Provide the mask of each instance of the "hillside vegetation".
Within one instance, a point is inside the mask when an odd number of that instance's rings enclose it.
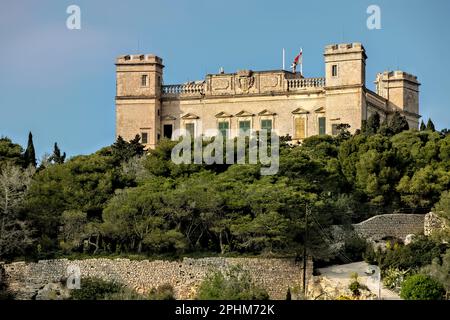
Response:
[[[1,172],[0,211],[2,215],[2,233],[0,237],[0,259],[11,259],[17,257],[48,258],[77,253],[91,255],[106,254],[179,255],[200,253],[219,254],[283,254],[294,255],[302,252],[305,236],[305,211],[310,209],[308,252],[318,259],[331,259],[325,228],[333,224],[346,225],[364,220],[376,214],[397,212],[426,213],[450,190],[450,135],[425,128],[420,131],[407,129],[407,122],[400,117],[383,124],[373,117],[363,125],[363,131],[351,136],[343,125],[339,136],[316,136],[306,139],[301,146],[292,147],[283,142],[280,148],[280,165],[278,175],[261,176],[259,165],[177,165],[170,161],[171,149],[177,142],[164,140],[146,156],[138,138],[128,142],[120,138],[116,143],[88,156],[76,156],[66,160],[56,144],[53,155],[42,161],[36,170],[30,155],[30,142],[26,152],[8,138],[0,139],[0,168]]]

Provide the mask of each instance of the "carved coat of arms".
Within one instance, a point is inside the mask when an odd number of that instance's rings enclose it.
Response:
[[[237,81],[238,86],[242,91],[244,93],[248,93],[250,88],[254,85],[255,79],[254,75],[253,77],[252,75],[252,71],[250,70],[240,70],[242,71],[238,71],[237,76],[238,76]]]

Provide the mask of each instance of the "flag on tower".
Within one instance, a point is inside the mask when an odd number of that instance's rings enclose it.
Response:
[[[301,75],[302,73],[302,58],[303,54],[302,49],[301,49],[299,54],[295,57],[291,67],[292,67],[293,71],[294,74],[296,72],[296,68],[299,63],[301,67]]]
[[[302,61],[302,49],[301,49],[299,54],[296,56],[294,60],[294,64],[297,65],[299,62],[301,65]]]

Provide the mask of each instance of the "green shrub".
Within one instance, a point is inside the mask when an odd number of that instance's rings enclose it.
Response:
[[[422,268],[421,273],[426,274],[432,277],[440,282],[445,287],[446,291],[450,292],[450,247],[442,257],[442,261],[439,261],[439,259],[434,259],[431,265],[426,266]]]
[[[445,253],[446,245],[435,241],[426,237],[417,237],[410,245],[394,245],[384,251],[380,250],[375,251],[372,249],[368,249],[364,255],[366,262],[379,265],[382,270],[386,270],[389,268],[395,268],[401,270],[409,270],[407,269],[417,270],[427,265],[431,264],[432,261],[437,258],[439,259],[441,255]]]
[[[402,299],[409,300],[441,300],[445,292],[444,287],[439,282],[432,278],[428,276],[421,274],[417,274],[409,277],[403,282],[400,295]]]
[[[224,274],[221,271],[210,273],[202,283],[199,288],[197,296],[197,299],[202,300],[266,300],[270,297],[265,290],[260,288],[254,284],[249,273],[241,268],[240,266],[234,266]]]
[[[148,299],[153,300],[175,300],[175,296],[173,288],[170,284],[165,284],[151,290],[149,294]]]
[[[121,291],[110,293],[106,293],[103,299],[104,300],[147,300],[145,296],[137,293],[136,291],[125,287],[122,287]]]
[[[390,267],[383,272],[383,283],[387,288],[392,289],[399,289],[406,276],[407,276],[410,271],[409,269],[407,270],[400,270],[396,268]]]
[[[71,299],[76,300],[105,300],[109,299],[116,294],[123,293],[124,289],[123,285],[114,282],[106,281],[98,278],[89,277],[85,278],[82,278],[80,285],[81,285],[80,289],[75,289],[71,291]]]
[[[353,281],[349,284],[349,288],[352,292],[354,296],[359,296],[361,294],[360,290],[361,286],[359,282],[357,281]]]
[[[354,297],[357,297],[361,295],[361,290],[368,290],[367,286],[364,285],[359,282],[358,279],[359,276],[357,272],[353,272],[350,276],[351,280],[352,280],[348,287],[352,292]]]

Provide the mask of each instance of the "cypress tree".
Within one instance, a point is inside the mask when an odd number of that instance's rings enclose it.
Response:
[[[420,126],[420,131],[425,131],[426,129],[425,123],[424,123],[422,119]]]
[[[291,292],[289,286],[287,292],[286,296],[286,300],[292,300],[292,297]]]
[[[23,157],[24,159],[24,165],[27,167],[31,165],[31,166],[36,167],[37,163],[36,161],[35,150],[33,142],[33,137],[31,132],[29,132],[27,148],[26,149]]]
[[[61,156],[61,152],[56,142],[55,142],[54,146],[54,150],[52,155],[49,160],[57,164],[63,164],[64,162],[66,157],[66,153],[64,152]]]
[[[433,122],[432,122],[431,118],[429,118],[427,123],[426,130],[430,130],[434,132],[435,131],[435,127]]]

